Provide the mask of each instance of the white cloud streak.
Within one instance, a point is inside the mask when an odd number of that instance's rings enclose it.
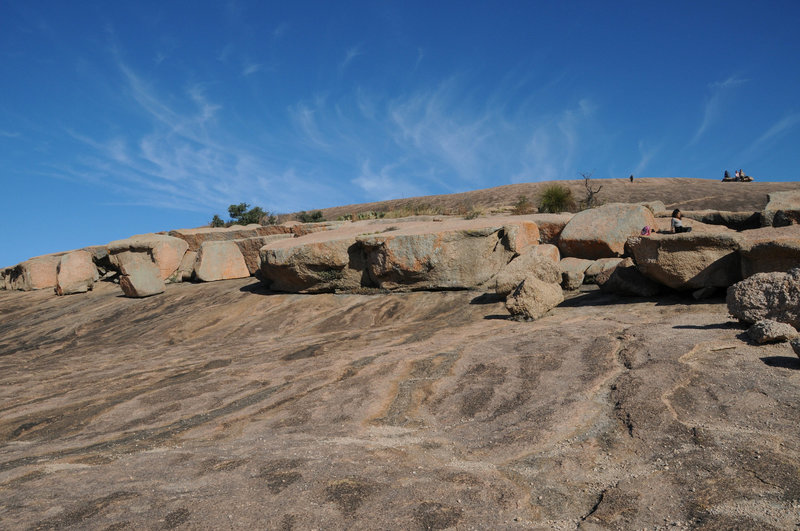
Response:
[[[654,156],[660,151],[661,147],[659,146],[652,148],[646,148],[643,141],[639,141],[638,146],[639,153],[640,155],[640,159],[633,171],[633,174],[639,176],[648,166],[648,165]]]
[[[350,64],[355,58],[364,54],[362,50],[360,45],[349,48],[346,52],[345,58],[339,65],[339,70],[340,76],[343,72]]]
[[[776,122],[771,126],[754,141],[748,147],[743,153],[742,158],[748,160],[766,147],[770,143],[783,136],[800,123],[800,113],[790,113],[785,116]]]
[[[711,93],[704,106],[702,120],[691,141],[690,144],[695,144],[719,118],[722,112],[726,98],[732,89],[748,81],[747,79],[742,79],[736,76],[732,76],[721,82],[716,82],[709,85]]]

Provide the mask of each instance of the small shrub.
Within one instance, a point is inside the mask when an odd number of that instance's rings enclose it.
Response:
[[[469,220],[479,218],[482,213],[482,211],[478,209],[473,209],[464,215],[464,219]]]
[[[421,203],[419,204],[411,204],[402,206],[387,212],[381,217],[392,218],[400,218],[423,215],[443,215],[443,210],[439,207],[435,207],[427,203]]]
[[[574,203],[571,190],[564,186],[557,184],[550,184],[541,193],[539,211],[544,212],[555,213],[567,211],[573,207]]]
[[[368,211],[366,212],[361,212],[357,214],[357,219],[359,220],[380,219],[385,217],[386,213],[381,211]]]
[[[296,215],[297,220],[306,223],[313,223],[325,221],[325,220],[321,211],[318,210],[308,213],[305,211],[298,212]]]
[[[222,220],[219,216],[215,214],[210,223],[210,227],[229,227],[235,224],[244,225],[255,224],[268,225],[277,224],[278,218],[273,214],[257,206],[250,208],[250,205],[246,203],[241,203],[237,205],[230,205],[228,209],[230,220],[226,222]]]
[[[514,205],[512,209],[512,215],[521,215],[533,213],[535,208],[532,202],[524,195],[520,195],[517,201]]]

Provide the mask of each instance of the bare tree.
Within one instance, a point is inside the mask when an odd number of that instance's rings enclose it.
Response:
[[[592,173],[586,173],[582,172],[578,173],[583,177],[586,194],[585,204],[586,208],[592,208],[595,203],[595,196],[599,193],[603,186],[599,185],[596,189],[593,188],[591,182]]]

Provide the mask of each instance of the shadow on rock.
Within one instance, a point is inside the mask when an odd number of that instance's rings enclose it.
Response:
[[[273,295],[277,293],[269,289],[260,281],[256,281],[251,284],[249,284],[240,288],[239,291],[246,293],[256,294],[263,295]]]
[[[495,293],[485,293],[471,299],[469,304],[475,305],[494,304],[504,302],[505,298]]]
[[[676,325],[672,327],[675,329],[691,329],[702,330],[725,329],[730,329],[741,328],[741,325],[738,323],[729,321],[724,323],[715,323],[704,325]],[[740,337],[740,339],[746,339]]]
[[[762,362],[771,367],[779,368],[783,368],[795,370],[800,370],[800,358],[795,358],[787,356],[769,356],[760,358]]]

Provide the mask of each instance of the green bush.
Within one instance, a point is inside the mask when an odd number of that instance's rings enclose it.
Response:
[[[571,190],[564,186],[557,184],[548,185],[541,193],[539,200],[539,212],[555,213],[567,211],[573,208],[574,202]]]
[[[321,211],[317,210],[309,213],[305,211],[298,212],[296,215],[297,220],[306,223],[312,223],[325,221],[325,220]]]
[[[237,205],[230,205],[228,209],[230,220],[225,223],[218,215],[214,215],[210,223],[210,227],[228,227],[235,224],[244,225],[253,224],[270,225],[277,224],[277,217],[271,213],[257,206],[252,208],[246,203],[241,203]]]

